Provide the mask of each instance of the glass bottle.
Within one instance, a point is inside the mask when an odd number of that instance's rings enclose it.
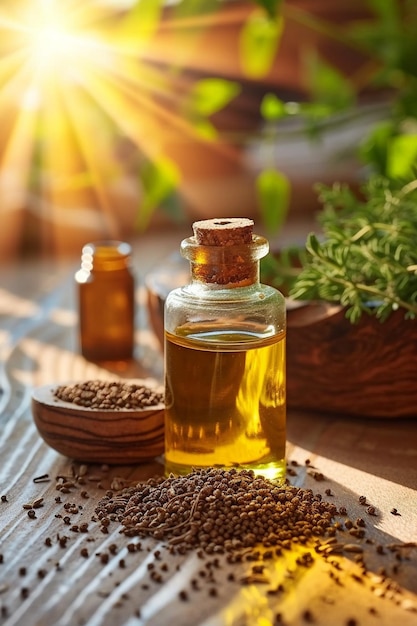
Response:
[[[253,234],[253,220],[231,218],[199,221],[193,224],[194,236],[181,241],[181,253],[190,263],[191,275],[189,284],[171,291],[165,303],[165,473],[184,474],[198,467],[246,468],[273,480],[283,479],[285,475],[286,417],[286,380],[285,359],[286,309],[284,296],[271,286],[261,285],[259,278],[259,261],[270,250],[266,238]]]
[[[80,345],[82,354],[86,359],[97,362],[127,361],[132,359],[134,346],[135,282],[132,267],[131,246],[125,242],[113,241],[103,241],[84,245],[82,250],[81,267],[75,276],[78,290]]]

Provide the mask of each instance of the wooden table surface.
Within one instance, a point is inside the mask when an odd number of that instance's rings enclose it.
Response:
[[[109,467],[76,464],[48,447],[39,436],[32,419],[30,404],[32,390],[37,386],[71,380],[150,376],[162,381],[163,361],[158,342],[148,326],[143,278],[156,261],[178,247],[178,240],[145,240],[135,248],[135,263],[138,273],[136,359],[124,372],[114,372],[85,361],[78,352],[76,307],[72,276],[75,265],[49,262],[11,264],[0,272],[0,624],[9,626],[148,625],[217,626],[322,624],[332,626],[417,625],[417,420],[371,420],[328,415],[288,412],[287,452],[290,484],[313,490],[340,507],[345,506],[350,520],[365,520],[365,538],[359,539],[345,530],[340,532],[340,542],[358,544],[363,551],[363,567],[355,551],[321,555],[312,547],[313,562],[308,568],[296,558],[308,548],[296,545],[279,557],[262,560],[262,582],[251,582],[252,560],[233,565],[225,563],[222,556],[172,555],[162,545],[147,539],[134,551],[116,523],[104,534],[94,516],[94,509],[109,487],[129,485],[162,472],[162,458],[145,465]],[[61,475],[74,485],[65,493],[55,489]],[[30,518],[24,506],[42,497],[42,504]],[[88,524],[88,532],[78,532],[82,523]],[[375,515],[368,514],[368,506],[374,507]],[[367,506],[358,502],[364,494]],[[342,516],[337,518],[343,525],[347,518]]]

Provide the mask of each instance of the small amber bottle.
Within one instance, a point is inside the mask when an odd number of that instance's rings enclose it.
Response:
[[[285,357],[286,313],[285,300],[281,293],[270,286],[261,284],[259,278],[259,260],[268,253],[269,246],[266,239],[253,233],[253,220],[232,218],[199,221],[193,224],[194,236],[182,241],[181,254],[190,261],[191,279],[189,284],[171,291],[167,298],[165,308],[165,473],[184,474],[197,467],[216,467],[250,469],[270,479],[282,480],[285,474],[286,422],[286,382]]]
[[[132,268],[132,253],[130,245],[124,242],[112,241],[104,241],[85,244],[82,250],[81,267],[76,273],[75,278],[78,288],[79,322],[80,342],[81,352],[86,359],[97,362],[113,361],[126,361],[132,359],[134,348],[135,288],[135,281]]]

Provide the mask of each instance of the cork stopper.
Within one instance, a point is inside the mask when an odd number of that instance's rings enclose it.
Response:
[[[216,218],[212,219],[198,221],[193,223],[193,230],[196,241],[199,245],[212,246],[232,246],[248,244],[252,243],[253,228],[254,224],[253,220],[245,218]]]
[[[192,278],[200,282],[235,287],[244,286],[254,283],[258,278],[258,254],[259,244],[257,236],[253,234],[254,223],[251,219],[243,218],[214,218],[193,223],[194,237],[184,240],[182,244],[182,254],[191,261]]]

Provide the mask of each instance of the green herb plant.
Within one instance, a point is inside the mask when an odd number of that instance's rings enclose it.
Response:
[[[290,296],[298,300],[323,300],[339,303],[346,307],[346,317],[353,323],[357,323],[363,313],[374,315],[382,321],[386,320],[394,310],[403,309],[407,318],[415,319],[417,315],[417,179],[402,185],[387,178],[374,176],[370,178],[362,190],[362,197],[358,197],[347,185],[335,184],[331,187],[319,186],[319,197],[324,207],[317,218],[322,228],[322,238],[310,233],[306,243],[306,254],[303,259],[303,265],[290,290]]]

